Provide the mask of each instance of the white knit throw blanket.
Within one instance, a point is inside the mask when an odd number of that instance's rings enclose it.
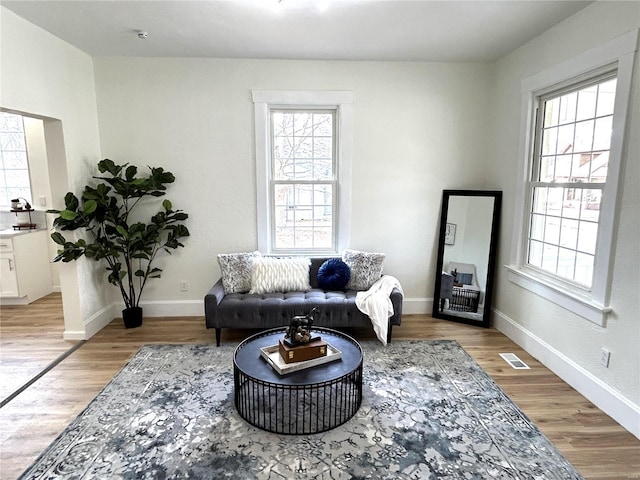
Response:
[[[388,275],[384,275],[372,285],[370,289],[366,291],[358,292],[356,296],[356,304],[359,310],[370,317],[375,333],[384,346],[387,344],[388,325],[388,320],[394,313],[394,311],[390,295],[393,289],[398,288],[402,293],[402,288],[399,282],[395,277]]]

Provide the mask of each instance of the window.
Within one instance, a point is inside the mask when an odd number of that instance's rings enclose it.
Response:
[[[21,197],[31,201],[31,192],[29,170],[23,116],[5,112],[0,112],[0,205],[9,206],[12,199]]]
[[[286,250],[335,250],[334,202],[337,180],[335,165],[335,110],[290,110],[272,109],[270,113],[271,119],[271,177],[270,194],[272,198],[273,212],[272,244],[275,251]]]
[[[511,264],[507,266],[511,281],[603,327],[612,308],[609,304],[613,245],[616,230],[618,187],[623,158],[625,126],[629,107],[632,75],[638,32],[632,31],[564,63],[522,81],[524,140],[521,147],[523,173],[518,191],[522,192],[516,212],[516,224],[522,225],[522,229],[515,232]]]
[[[258,228],[259,250],[272,254],[312,254],[337,253],[348,244],[350,213],[351,92],[292,92],[254,91],[256,131],[256,152]]]
[[[617,81],[614,74],[606,74],[561,92],[556,92],[538,97],[532,178],[529,184],[529,195],[530,199],[527,265],[585,288],[592,287],[602,193],[607,179],[615,95]]]

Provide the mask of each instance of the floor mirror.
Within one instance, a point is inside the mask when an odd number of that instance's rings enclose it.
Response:
[[[444,190],[440,220],[438,254],[435,278],[433,317],[486,327],[490,326],[490,318],[502,193],[501,191],[478,190]]]

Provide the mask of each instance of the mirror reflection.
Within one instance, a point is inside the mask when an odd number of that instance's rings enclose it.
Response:
[[[500,208],[501,192],[495,191],[455,190],[444,190],[443,197],[433,313],[434,317],[447,319],[485,326],[489,326],[493,273],[498,221]]]

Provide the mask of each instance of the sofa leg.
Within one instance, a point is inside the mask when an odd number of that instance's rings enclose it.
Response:
[[[221,328],[215,328],[216,346],[218,347],[220,346],[221,334]]]
[[[392,333],[392,325],[390,325],[388,326],[387,343],[391,343]]]

